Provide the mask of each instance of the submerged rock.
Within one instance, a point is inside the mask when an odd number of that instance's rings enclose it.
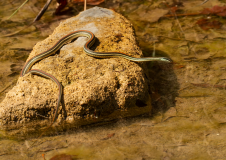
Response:
[[[83,46],[88,38],[81,37],[76,40],[62,47],[59,52],[40,61],[34,64],[32,68],[42,70],[52,75],[58,79],[63,86],[63,106],[60,107],[57,120],[52,127],[47,130],[47,132],[63,130],[77,126],[97,122],[107,121],[121,117],[134,116],[150,111],[151,107],[148,91],[148,82],[143,63],[137,63],[121,58],[99,59],[88,56],[83,50]],[[8,135],[13,135],[17,134],[24,135],[37,132],[38,129],[44,129],[49,126],[54,116],[58,97],[58,86],[52,81],[36,75],[27,74],[23,77],[20,77],[17,84],[12,90],[7,93],[6,97],[0,105],[0,129],[6,131]],[[88,30],[94,33],[98,40],[92,49],[98,52],[104,52],[115,51],[125,53],[131,56],[138,57],[142,57],[142,52],[137,45],[131,23],[127,19],[111,10],[95,7],[94,8],[81,12],[78,16],[68,19],[60,24],[49,37],[35,45],[28,58],[29,59],[34,56],[49,49],[61,38],[71,32],[78,30]]]

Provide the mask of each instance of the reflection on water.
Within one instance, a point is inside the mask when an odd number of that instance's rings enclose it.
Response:
[[[133,23],[139,44],[146,56],[168,56],[174,60],[173,65],[164,65],[156,63],[148,63],[150,84],[150,94],[152,98],[153,112],[143,116],[130,119],[122,119],[116,122],[97,127],[91,126],[72,131],[58,132],[53,137],[41,137],[33,147],[30,146],[35,139],[28,139],[20,141],[13,139],[6,139],[2,137],[0,145],[0,159],[43,159],[43,155],[47,160],[58,154],[76,155],[76,158],[87,159],[201,159],[224,159],[225,148],[223,143],[225,139],[225,109],[225,82],[226,78],[225,69],[226,62],[225,57],[226,50],[225,45],[225,18],[223,7],[221,16],[212,13],[220,10],[218,6],[224,6],[223,1],[209,1],[201,6],[202,1],[193,0],[184,2],[166,1],[168,2],[145,0],[140,1],[124,0],[106,1],[100,6],[113,9],[123,14]],[[29,28],[18,35],[11,37],[1,38],[0,49],[0,101],[2,101],[6,93],[15,85],[21,69],[28,55],[35,43],[47,37],[60,22],[61,17],[51,16],[55,9],[53,2],[45,15],[36,25]],[[46,1],[29,1],[11,20],[6,19],[23,2],[22,0],[0,2],[2,7],[0,11],[1,20],[0,29],[1,35],[16,31],[33,20]],[[75,9],[69,13],[77,14],[82,10],[82,6],[71,6]],[[204,8],[209,8],[210,14],[202,14]]]

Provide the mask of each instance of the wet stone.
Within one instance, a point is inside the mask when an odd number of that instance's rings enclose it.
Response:
[[[54,55],[48,57],[34,64],[32,69],[38,69],[48,73],[56,77],[63,86],[63,95],[62,102],[64,107],[60,106],[56,122],[46,132],[46,134],[71,128],[87,124],[99,122],[103,122],[123,117],[134,116],[149,112],[151,108],[148,90],[148,81],[145,75],[146,74],[145,63],[132,62],[128,60],[121,58],[99,59],[89,56],[83,51],[83,47],[88,38],[80,37],[74,41],[65,45]],[[8,135],[18,135],[23,136],[40,132],[50,125],[54,116],[58,98],[58,86],[52,81],[36,75],[27,74],[19,78],[17,83],[12,90],[8,92],[5,98],[0,105],[0,129],[4,131]],[[115,51],[125,53],[131,56],[138,57],[143,57],[142,52],[137,45],[135,40],[134,31],[131,24],[127,19],[111,10],[95,7],[82,12],[77,16],[64,20],[54,31],[49,37],[35,45],[28,58],[29,59],[51,48],[59,39],[68,34],[77,30],[87,30],[93,32],[98,39],[91,49],[100,52],[106,52]]]

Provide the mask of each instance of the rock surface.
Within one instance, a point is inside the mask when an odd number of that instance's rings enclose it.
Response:
[[[142,63],[136,63],[120,58],[102,59],[98,59],[88,56],[83,50],[83,46],[88,39],[84,37],[81,37],[73,42],[66,45],[61,48],[59,53],[46,58],[35,64],[32,68],[42,70],[52,75],[58,79],[64,87],[63,92],[63,107],[61,106],[58,114],[58,118],[53,127],[49,128],[48,131],[61,130],[90,123],[115,119],[121,117],[138,115],[150,111],[150,102],[148,91],[148,82],[145,69]],[[6,131],[10,135],[25,135],[29,133],[34,133],[38,130],[44,129],[50,125],[54,115],[58,98],[58,88],[56,84],[50,80],[39,76],[27,74],[23,77],[20,77],[15,87],[7,93],[6,97],[0,105],[0,129]],[[28,59],[48,49],[52,46],[62,37],[76,30],[88,30],[94,33],[98,40],[92,49],[96,51],[103,52],[115,51],[122,52],[135,57],[142,57],[142,53],[136,43],[131,23],[122,16],[111,10],[95,7],[94,8],[81,12],[78,16],[68,19],[60,24],[48,38],[36,44]]]

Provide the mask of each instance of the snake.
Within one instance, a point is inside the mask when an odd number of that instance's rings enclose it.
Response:
[[[172,62],[170,58],[164,57],[148,57],[136,58],[120,52],[96,52],[90,49],[93,45],[94,44],[96,39],[95,35],[91,32],[87,30],[78,30],[73,32],[72,32],[63,37],[55,43],[52,47],[45,51],[41,53],[36,55],[28,60],[27,61],[24,66],[21,72],[20,77],[22,77],[26,74],[32,74],[39,75],[48,79],[50,79],[56,83],[59,89],[58,98],[57,104],[55,112],[51,125],[56,121],[58,115],[58,111],[60,104],[62,96],[62,88],[63,88],[61,84],[54,76],[47,73],[41,70],[35,69],[31,69],[34,64],[39,61],[54,54],[64,45],[79,37],[87,37],[88,39],[83,48],[86,54],[93,57],[98,58],[110,58],[121,57],[131,61],[139,62],[150,61],[158,61],[165,62],[169,63]]]

